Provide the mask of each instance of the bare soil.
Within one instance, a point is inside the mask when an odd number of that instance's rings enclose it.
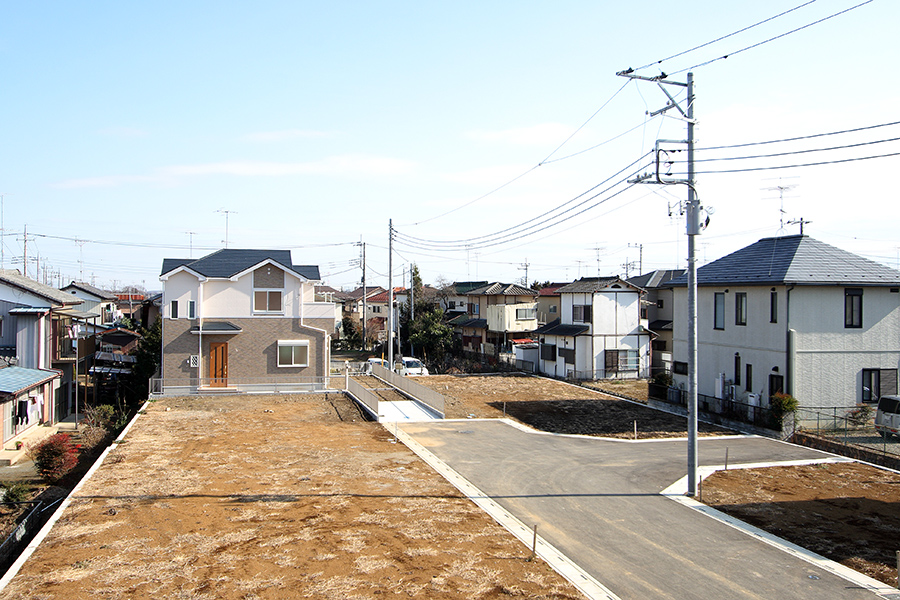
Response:
[[[701,498],[706,504],[753,525],[892,586],[897,586],[896,557],[900,535],[900,474],[859,463],[838,463],[817,465],[719,471],[703,481]]]
[[[541,430],[557,433],[577,434],[634,439],[636,422],[638,439],[681,437],[687,436],[687,421],[685,417],[674,415],[587,388],[549,379],[516,375],[472,376],[438,375],[416,379],[421,383],[445,395],[445,418],[497,418],[506,415]],[[735,433],[729,430],[702,423],[698,427],[701,435],[722,435]]]
[[[47,537],[0,597],[81,600],[128,598],[333,598],[343,600],[384,596],[455,599],[516,597],[564,599],[583,598],[574,588],[540,560],[529,561],[529,551],[405,447],[395,443],[380,425],[363,421],[357,409],[340,395],[174,398],[155,402],[81,489]]]

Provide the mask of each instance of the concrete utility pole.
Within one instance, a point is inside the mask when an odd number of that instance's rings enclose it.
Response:
[[[524,287],[528,289],[528,269],[530,265],[526,256],[525,262],[520,265],[519,269],[524,269],[525,273],[525,282]]]
[[[388,355],[389,369],[393,370],[394,358],[393,359],[394,351],[393,339],[394,335],[394,298],[392,280],[392,251],[394,235],[392,224],[392,219],[389,219],[389,238],[388,275],[389,291],[388,289],[389,309],[388,344],[389,348]]]
[[[631,244],[629,243],[628,247],[635,247],[639,249],[638,271],[638,275],[643,274],[642,265],[642,258],[643,244]]]
[[[363,310],[362,315],[362,342],[363,350],[367,350],[367,299],[366,266],[366,256],[365,243],[361,241],[362,251],[362,256],[361,260],[362,266]]]
[[[686,83],[667,80],[666,73],[651,77],[637,76],[631,68],[616,74],[626,78],[656,83],[669,100],[664,108],[648,113],[653,117],[675,107],[687,124],[687,140],[657,140],[655,150],[655,173],[644,174],[628,182],[669,185],[682,184],[688,187],[686,230],[688,238],[688,424],[688,496],[696,496],[698,488],[698,469],[697,422],[698,400],[697,350],[697,275],[696,238],[706,226],[700,222],[703,210],[697,197],[694,170],[694,127],[696,123],[694,109],[693,73],[688,73]],[[687,179],[670,178],[660,167],[668,156],[668,152],[660,144],[687,145]],[[686,88],[685,110],[665,86]]]

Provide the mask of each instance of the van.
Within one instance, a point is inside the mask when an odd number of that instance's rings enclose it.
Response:
[[[412,357],[402,357],[401,363],[397,365],[397,371],[400,375],[407,376],[425,376],[429,375],[428,370],[420,360]]]
[[[887,439],[892,435],[900,435],[900,396],[893,395],[889,396],[882,396],[878,402],[875,420],[875,429],[883,438]]]

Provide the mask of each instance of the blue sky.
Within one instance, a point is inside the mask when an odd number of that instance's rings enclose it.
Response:
[[[5,266],[21,268],[25,226],[29,236],[27,254],[64,284],[81,276],[105,287],[139,284],[157,290],[162,257],[201,256],[224,245],[227,210],[229,247],[292,247],[296,263],[319,264],[328,284],[343,288],[359,282],[357,241],[366,241],[371,282],[386,285],[388,218],[404,239],[459,240],[489,235],[547,212],[602,182],[649,151],[657,138],[684,139],[684,121],[644,114],[664,106],[665,95],[652,83],[628,83],[614,73],[679,53],[802,4],[798,1],[745,3],[689,2],[677,10],[668,2],[315,3],[303,2],[10,3],[0,19],[0,77],[4,83],[0,162]],[[900,85],[893,73],[900,5],[880,0],[745,52],[734,52],[859,4],[860,0],[819,0],[753,29],[640,72],[649,76],[680,71],[728,53],[730,58],[695,68],[698,147],[720,146],[837,131],[897,121]],[[769,235],[798,233],[798,226],[780,224],[803,217],[808,235],[895,267],[900,259],[896,186],[891,181],[900,156],[820,166],[697,176],[701,201],[716,210],[698,245],[702,264]],[[669,206],[687,197],[683,186],[636,185],[559,226],[488,248],[460,242],[456,252],[437,252],[398,242],[393,268],[398,277],[407,263],[417,262],[426,281],[478,279],[514,281],[528,273],[529,280],[571,280],[581,275],[624,274],[624,264],[642,261],[643,270],[685,266],[684,220],[669,216]],[[900,125],[794,142],[697,153],[699,159],[791,152],[858,143],[866,146],[751,160],[706,163],[697,170],[777,166],[900,152],[900,142],[871,142],[900,137]],[[775,186],[786,186],[783,215]]]

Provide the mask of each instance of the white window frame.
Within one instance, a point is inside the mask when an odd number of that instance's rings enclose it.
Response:
[[[253,304],[252,311],[255,314],[267,314],[280,315],[284,314],[284,289],[260,288],[254,288],[252,300]],[[280,309],[276,310],[271,310],[268,308],[270,299],[270,295],[275,293],[279,294],[280,298]],[[257,293],[266,293],[266,308],[259,308],[257,305]]]
[[[286,368],[309,367],[309,340],[278,340],[277,344],[276,363],[279,368]],[[297,348],[302,347],[306,348],[305,355],[305,362],[301,363],[293,362],[296,361],[296,356],[292,350],[291,364],[282,364],[282,348]]]

